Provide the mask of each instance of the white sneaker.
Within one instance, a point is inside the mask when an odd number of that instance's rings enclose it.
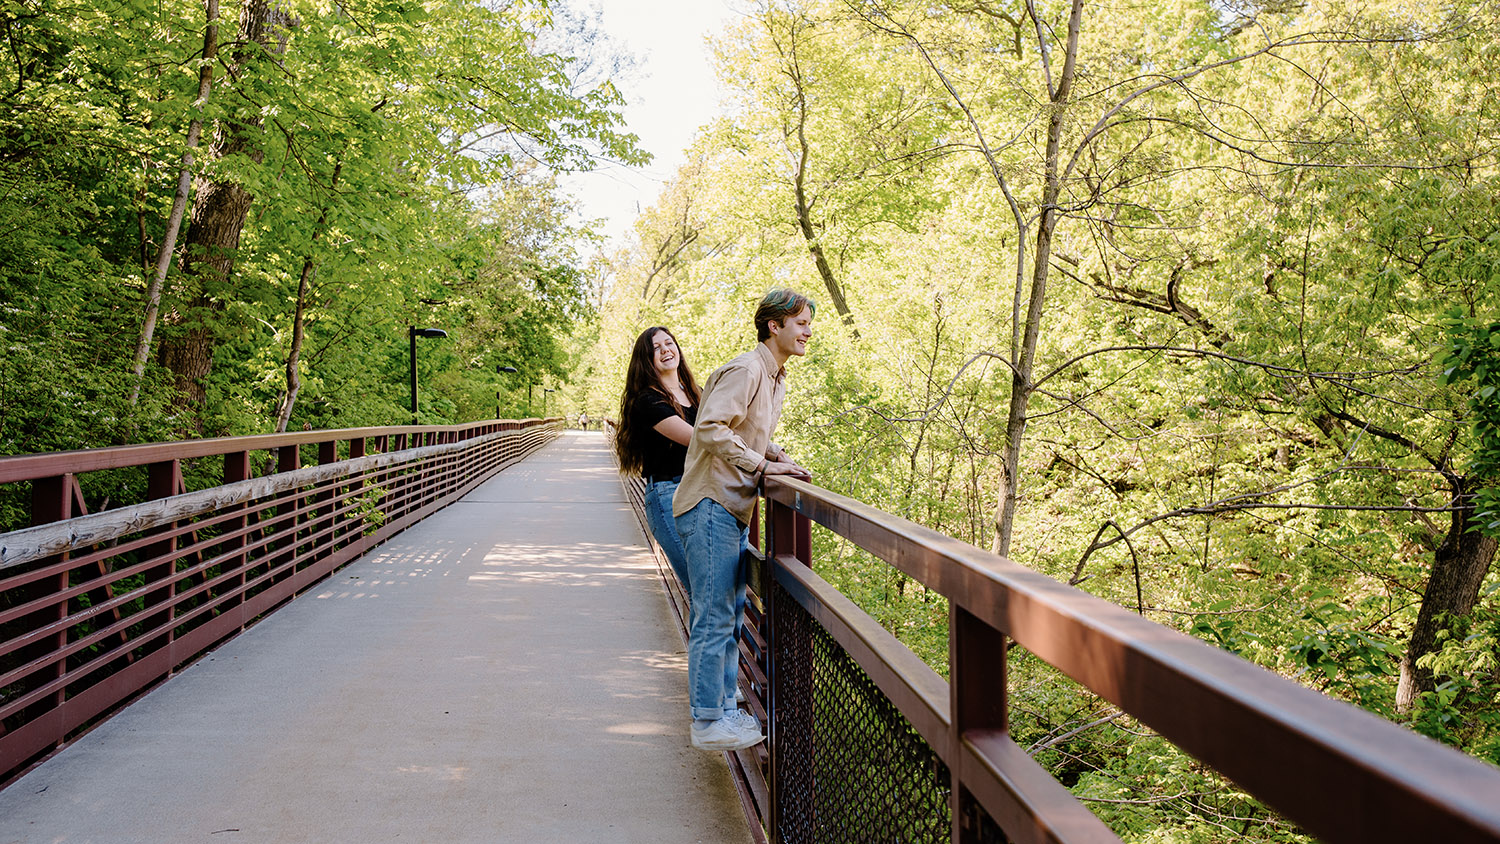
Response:
[[[724,719],[733,722],[744,734],[762,735],[761,724],[755,716],[748,711],[737,709],[725,711]]]
[[[746,702],[746,698],[743,690],[737,687],[735,694],[735,700],[736,704],[742,704]]]
[[[757,728],[753,733],[742,729],[738,719],[725,717],[701,727],[695,722],[690,729],[691,743],[694,748],[710,751],[738,750],[753,746],[764,739]]]

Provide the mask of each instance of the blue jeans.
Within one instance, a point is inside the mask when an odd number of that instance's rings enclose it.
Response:
[[[646,517],[651,533],[663,551],[684,592],[691,603],[691,587],[686,553],[672,514],[673,496],[678,485],[677,481],[663,481],[652,483],[648,481],[644,492],[644,505]]]
[[[710,499],[703,499],[691,510],[675,519],[686,553],[692,585],[688,648],[689,698],[692,719],[715,721],[734,708],[738,677],[738,655],[736,635],[745,602],[746,585],[741,553],[748,539],[748,529],[721,505]]]

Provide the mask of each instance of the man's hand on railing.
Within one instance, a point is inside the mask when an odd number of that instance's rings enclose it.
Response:
[[[789,459],[779,461],[768,461],[763,471],[763,475],[789,475],[802,480],[810,480],[811,474],[809,470]]]

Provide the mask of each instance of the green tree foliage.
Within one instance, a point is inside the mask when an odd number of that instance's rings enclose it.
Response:
[[[1479,366],[1488,343],[1476,334],[1500,309],[1495,232],[1500,231],[1495,9],[1488,4],[1207,3],[849,2],[766,2],[719,42],[731,111],[702,133],[689,166],[637,226],[639,242],[610,260],[611,288],[584,381],[590,413],[615,403],[629,342],[646,324],[670,325],[700,375],[750,344],[749,309],[766,286],[789,283],[821,298],[812,354],[794,363],[779,438],[828,487],[986,547],[1011,520],[1010,557],[1320,689],[1492,759],[1496,745],[1494,543],[1475,530],[1475,500],[1490,502]],[[1013,664],[1013,733],[1130,841],[1302,840],[1296,831],[1198,764],[1020,654]],[[820,571],[942,671],[946,605],[878,562],[820,535],[814,548]],[[822,248],[859,331],[837,319],[812,242]],[[809,207],[820,212],[810,240],[801,225]]]
[[[1500,323],[1471,317],[1461,308],[1454,308],[1445,322],[1448,331],[1449,345],[1444,361],[1443,379],[1445,383],[1462,385],[1467,388],[1470,419],[1476,441],[1469,469],[1476,481],[1476,524],[1473,529],[1492,535],[1500,534]],[[1491,284],[1500,284],[1500,278],[1491,278]]]
[[[256,2],[225,3],[217,16],[219,50],[208,96],[199,98],[207,5],[180,0],[158,3],[21,0],[0,10],[8,50],[0,69],[0,329],[8,348],[0,390],[0,441],[9,453],[167,438],[185,433],[238,434],[292,427],[393,423],[406,418],[407,325],[431,325],[449,330],[449,342],[424,342],[419,352],[426,422],[466,421],[500,412],[524,413],[526,384],[568,378],[571,354],[563,342],[573,322],[588,317],[578,232],[563,222],[572,214],[552,174],[590,167],[598,157],[638,163],[643,157],[620,122],[621,96],[610,79],[583,73],[607,46],[547,2]],[[142,332],[144,293],[159,253],[192,121],[204,126],[194,162],[188,229],[172,255],[150,367],[138,385],[129,359]],[[197,200],[225,189],[245,200],[224,214]],[[501,378],[497,366],[514,366],[521,375]],[[209,231],[229,226],[227,241]]]

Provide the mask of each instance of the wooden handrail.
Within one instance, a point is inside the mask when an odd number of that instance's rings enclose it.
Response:
[[[0,570],[78,547],[95,545],[115,540],[124,535],[154,528],[173,521],[219,511],[262,497],[342,477],[357,475],[375,469],[419,461],[462,450],[481,441],[502,436],[502,431],[466,440],[328,463],[222,485],[205,490],[162,498],[87,515],[76,516],[64,522],[46,523],[0,535]]]
[[[496,426],[520,427],[562,421],[562,416],[520,420],[491,420],[447,426],[399,426],[317,430],[223,438],[196,439],[46,453],[0,456],[0,483],[23,481],[66,474],[143,465],[164,461],[223,455],[229,453],[274,449],[288,446],[385,436],[420,434],[464,433]]]

